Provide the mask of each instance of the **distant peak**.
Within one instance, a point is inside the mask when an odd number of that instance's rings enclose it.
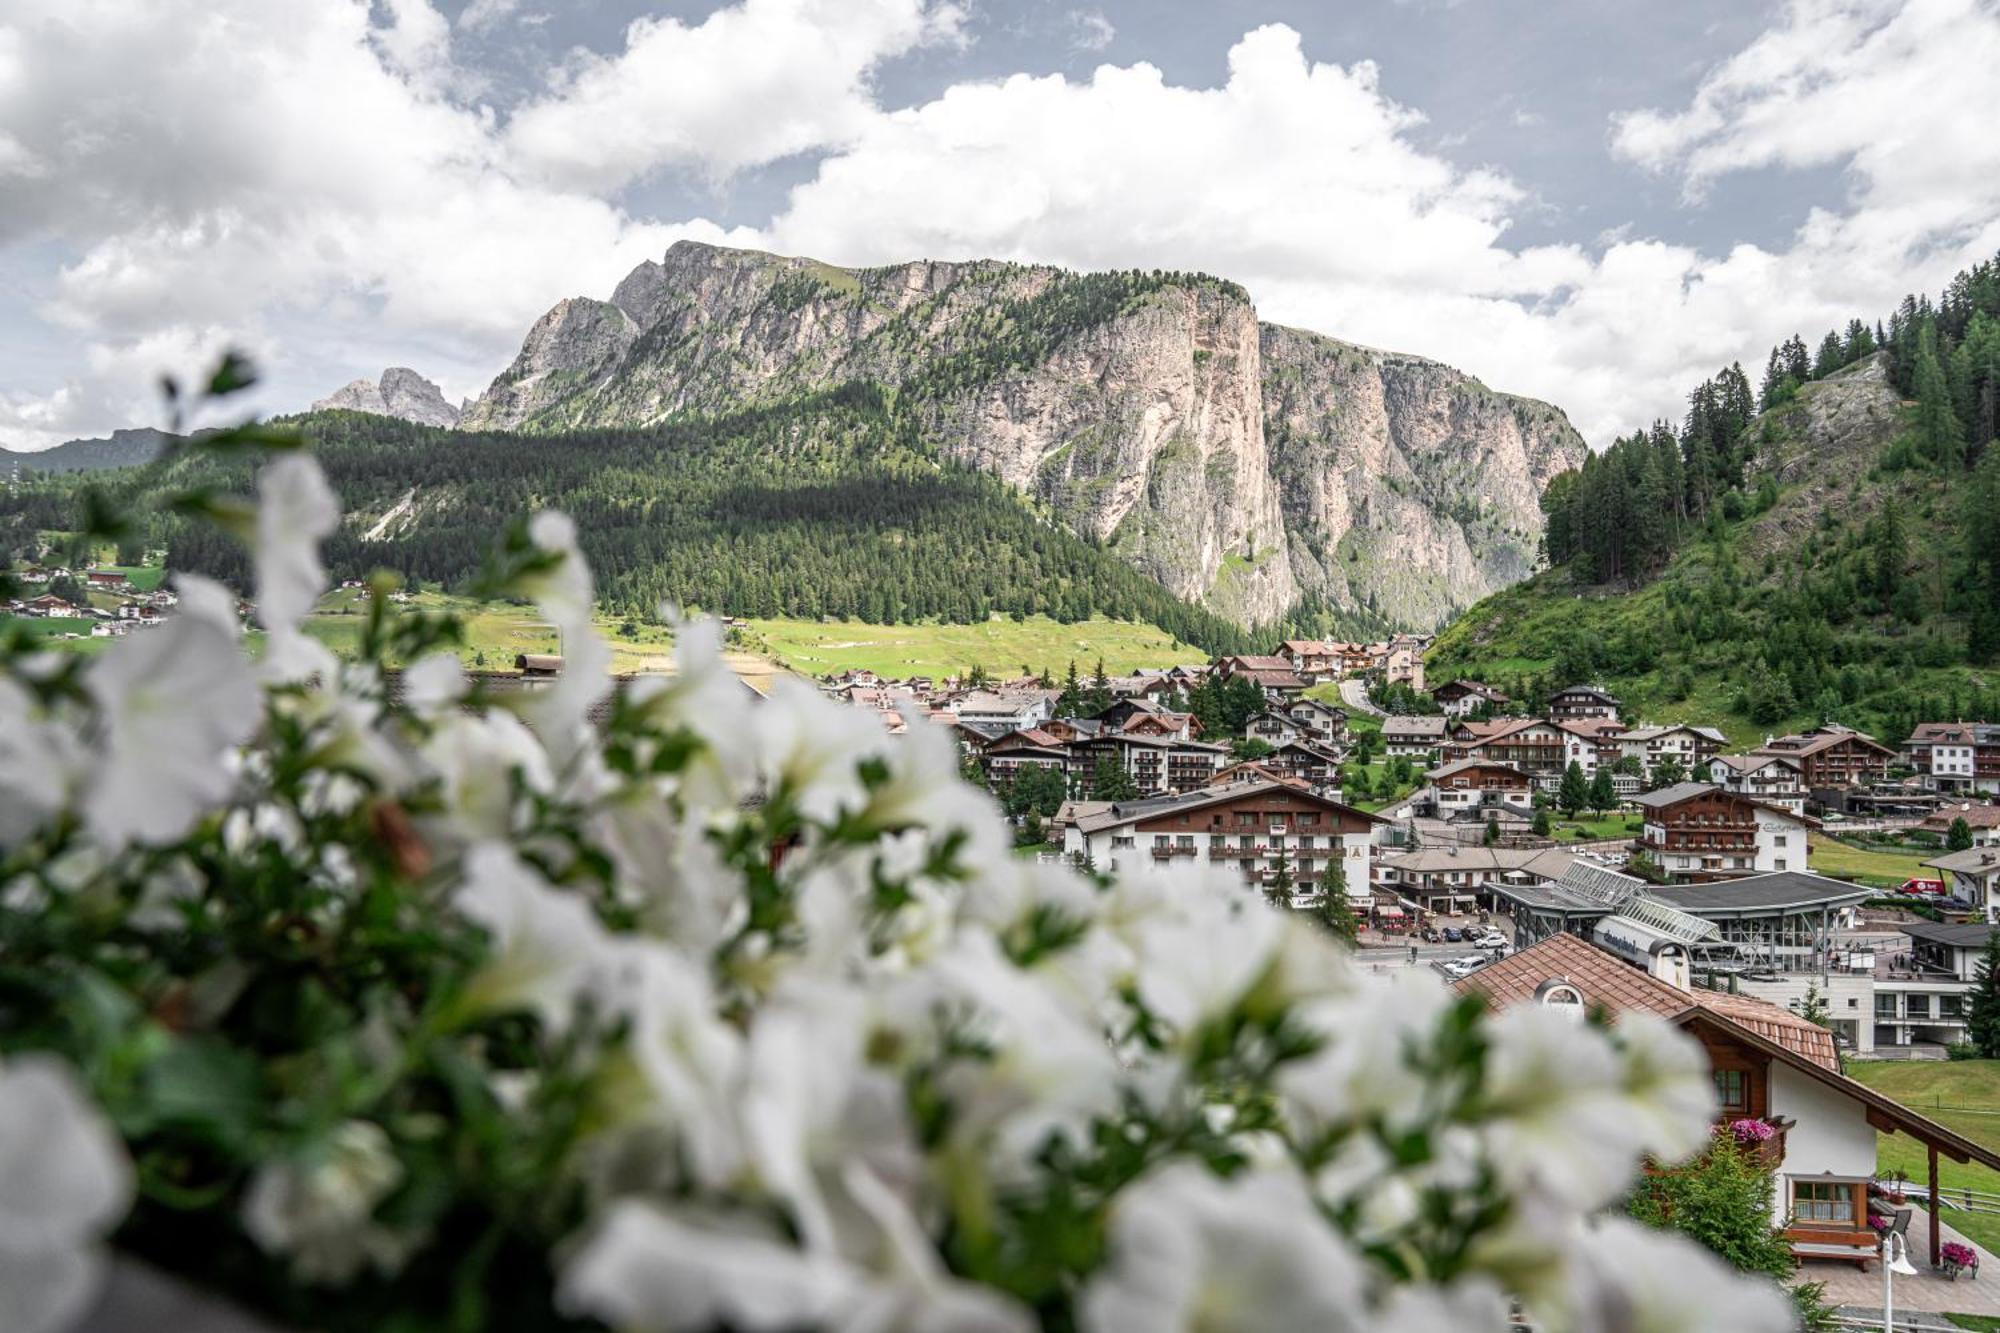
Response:
[[[384,370],[378,380],[357,379],[347,384],[330,396],[312,403],[312,410],[349,410],[390,417],[425,425],[451,427],[458,423],[461,411],[445,399],[439,386],[413,369],[406,367],[391,367]]]

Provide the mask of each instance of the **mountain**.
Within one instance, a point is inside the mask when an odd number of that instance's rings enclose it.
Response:
[[[462,413],[445,399],[439,386],[409,368],[392,367],[385,370],[377,382],[358,379],[346,385],[332,395],[313,404],[313,410],[352,410],[435,426],[448,427],[457,425]]]
[[[0,471],[7,471],[18,465],[23,472],[57,473],[98,470],[139,465],[153,461],[174,437],[168,433],[150,428],[115,430],[109,437],[72,440],[44,451],[15,452],[0,448]]]
[[[1739,744],[1821,720],[1840,720],[1894,739],[1918,719],[1984,716],[2000,705],[2000,674],[1968,662],[1968,634],[1982,594],[1966,565],[1967,534],[1982,520],[1971,512],[2000,482],[2000,456],[1969,476],[1960,467],[1939,471],[1907,460],[1914,411],[1893,382],[1890,353],[1877,351],[1805,385],[1747,423],[1742,481],[1654,572],[1600,582],[1587,551],[1480,602],[1442,631],[1426,659],[1431,679],[1480,678],[1530,702],[1550,688],[1586,680],[1607,686],[1639,717],[1720,725]],[[1593,514],[1579,519],[1594,536],[1605,526],[1633,526],[1631,516]]]
[[[1074,532],[1111,550],[1176,594],[1243,624],[1274,622],[1302,604],[1376,613],[1395,624],[1426,626],[1531,569],[1543,522],[1536,498],[1551,477],[1578,464],[1584,445],[1557,408],[1495,392],[1449,367],[1261,323],[1240,286],[1196,274],[1123,272],[1090,274],[992,261],[908,263],[864,270],[682,241],[629,274],[606,300],[562,301],[531,328],[518,357],[464,413],[463,427],[541,432],[650,424],[785,403],[856,380],[883,384],[947,458],[996,475]]]

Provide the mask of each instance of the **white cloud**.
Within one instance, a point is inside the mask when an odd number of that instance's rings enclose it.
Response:
[[[1679,409],[1687,387],[1732,358],[1754,363],[1774,340],[1876,312],[2000,247],[2000,145],[1976,112],[2000,63],[2000,18],[1972,0],[1913,0],[1901,6],[1798,0],[1773,30],[1708,75],[1685,107],[1634,112],[1612,127],[1613,152],[1701,192],[1735,171],[1845,165],[1850,196],[1813,213],[1786,246],[1703,253],[1612,226],[1590,246],[1511,244],[1510,227],[1533,196],[1501,171],[1461,169],[1426,145],[1422,114],[1383,95],[1372,64],[1312,63],[1288,27],[1257,28],[1236,43],[1219,87],[1176,86],[1150,65],[1100,66],[1087,80],[1026,76],[960,84],[917,106],[883,109],[872,83],[882,61],[962,35],[959,9],[933,0],[743,0],[697,23],[640,21],[614,56],[578,55],[511,119],[482,105],[430,0],[314,0],[274,7],[265,0],[13,0],[0,25],[0,246],[66,245],[71,254],[37,313],[92,349],[72,384],[44,394],[0,394],[0,438],[100,431],[140,419],[161,364],[180,365],[229,334],[332,386],[391,362],[419,365],[456,396],[482,388],[533,319],[563,295],[607,293],[625,271],[681,234],[857,262],[987,255],[1088,267],[1178,267],[1220,272],[1249,286],[1266,317],[1453,362],[1498,386],[1558,401],[1595,442]],[[765,226],[748,229],[630,216],[610,192],[662,168],[714,175],[808,151],[825,157]],[[482,0],[459,15],[462,30],[508,18],[513,0]]]
[[[456,20],[457,26],[471,32],[483,31],[496,25],[513,14],[518,10],[521,0],[471,0]]]
[[[1072,48],[1081,51],[1097,52],[1107,49],[1116,38],[1116,27],[1100,10],[1072,10],[1068,17],[1073,30]]]
[[[963,15],[955,5],[927,0],[745,0],[691,26],[673,18],[640,19],[629,27],[623,52],[608,58],[579,51],[542,99],[518,111],[507,128],[507,145],[520,164],[561,185],[612,191],[667,165],[695,167],[716,177],[852,139],[877,115],[868,79],[878,63],[929,43],[958,40]]]

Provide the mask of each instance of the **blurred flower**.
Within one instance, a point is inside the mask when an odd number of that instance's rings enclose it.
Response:
[[[99,1241],[125,1215],[133,1194],[132,1171],[116,1132],[81,1088],[68,1066],[51,1057],[25,1053],[0,1064],[0,1324],[12,1333],[51,1333],[68,1327],[85,1312],[101,1280],[103,1259]]]
[[[488,933],[492,951],[468,984],[461,1002],[470,1013],[533,1012],[553,1031],[567,1028],[581,999],[607,982],[612,955],[608,936],[588,903],[578,895],[552,887],[504,846],[489,843],[476,846],[465,856],[464,879],[453,900],[458,910]]]
[[[1581,1225],[1565,1247],[1571,1258],[1569,1284],[1561,1299],[1549,1308],[1535,1308],[1530,1314],[1554,1333],[1699,1333],[1725,1329],[1740,1333],[1786,1333],[1797,1326],[1796,1311],[1775,1282],[1740,1274],[1715,1255],[1680,1234],[1654,1231],[1624,1216],[1609,1215]]]
[[[319,544],[339,527],[340,505],[316,460],[301,452],[282,455],[265,466],[258,477],[259,501],[254,552],[256,572],[258,620],[271,635],[261,666],[270,679],[291,680],[330,668],[332,660],[326,650],[301,632],[299,626],[326,587],[326,572],[319,556]]]
[[[371,1121],[350,1120],[337,1127],[325,1140],[298,1157],[267,1162],[253,1180],[243,1203],[244,1229],[265,1252],[288,1259],[295,1275],[303,1282],[344,1286],[367,1265],[389,1274],[402,1266],[415,1241],[374,1221],[372,1212],[402,1183],[403,1171],[384,1132]]]

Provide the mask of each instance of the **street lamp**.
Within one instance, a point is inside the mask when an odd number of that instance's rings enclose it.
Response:
[[[1883,1234],[1880,1246],[1880,1256],[1882,1264],[1884,1312],[1883,1333],[1893,1333],[1893,1275],[1916,1276],[1918,1271],[1907,1259],[1907,1238],[1892,1230]]]

